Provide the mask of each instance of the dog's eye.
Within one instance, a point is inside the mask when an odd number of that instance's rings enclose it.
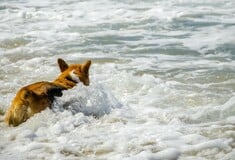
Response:
[[[66,79],[70,81],[72,80],[70,76],[66,76]]]

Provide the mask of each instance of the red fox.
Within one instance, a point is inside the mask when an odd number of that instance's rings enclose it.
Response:
[[[83,64],[73,64],[69,65],[62,59],[58,59],[58,63],[61,73],[53,82],[49,82],[45,81],[34,83],[26,86],[20,89],[13,100],[11,105],[6,114],[4,120],[9,126],[14,125],[12,126],[17,126],[24,122],[28,119],[35,114],[40,112],[48,107],[50,108],[56,96],[57,97],[62,97],[62,91],[73,88],[77,83],[81,82],[88,87],[89,83],[89,70],[91,63],[90,59]]]

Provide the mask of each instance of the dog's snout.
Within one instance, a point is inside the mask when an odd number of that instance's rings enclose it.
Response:
[[[84,85],[89,86],[90,83],[89,80],[86,80],[84,83]]]

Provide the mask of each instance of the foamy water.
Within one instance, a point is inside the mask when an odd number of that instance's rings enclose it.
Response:
[[[71,90],[65,91],[63,97],[57,99],[53,106],[53,110],[48,109],[36,115],[18,127],[7,127],[3,122],[3,116],[0,116],[0,159],[11,160],[39,159],[62,160],[104,159],[115,160],[206,160],[218,159],[223,160],[233,160],[235,156],[235,34],[235,3],[231,0],[198,0],[138,1],[120,1],[102,0],[96,1],[56,0],[52,1],[46,0],[38,1],[29,0],[25,1],[0,2],[0,109],[5,113],[18,89],[28,84],[43,80],[52,81],[59,73],[59,69],[56,63],[57,58],[62,58],[71,63],[79,63],[91,58],[93,63],[90,72],[91,85],[87,87],[80,84]]]

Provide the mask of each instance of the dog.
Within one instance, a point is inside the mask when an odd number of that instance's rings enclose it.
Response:
[[[73,88],[77,83],[82,82],[86,86],[88,86],[90,82],[89,79],[89,69],[91,64],[91,60],[86,61],[84,64],[72,64],[68,65],[63,59],[60,58],[57,60],[61,73],[53,82],[44,81],[31,84],[24,87],[19,90],[14,98],[10,107],[6,113],[4,121],[10,126],[17,126],[26,121],[35,114],[40,112],[48,107],[51,108],[52,104],[56,97],[60,97],[63,95],[61,91],[66,90]]]

